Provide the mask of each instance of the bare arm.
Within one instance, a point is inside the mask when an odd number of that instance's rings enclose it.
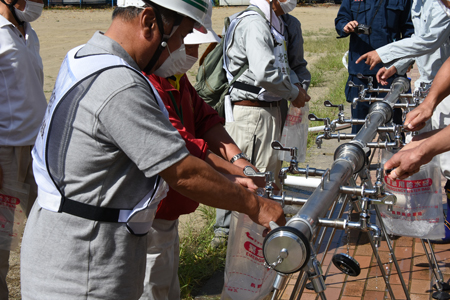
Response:
[[[428,139],[429,138],[441,130],[439,129],[435,130],[432,130],[413,137],[413,139],[400,150],[402,151],[412,149],[417,147],[424,142],[426,142]]]
[[[248,166],[252,167],[255,171],[259,172],[257,168],[245,159],[240,159],[236,160],[233,164],[227,161],[213,153],[209,151],[204,160],[218,172],[222,174],[232,181],[237,183],[244,184],[243,186],[248,188],[249,190],[254,191],[259,187],[265,187],[265,177],[254,177],[251,179],[246,177],[243,172],[245,167]],[[243,182],[237,177],[244,178],[248,178],[249,182]],[[273,185],[275,190],[280,190],[274,183]],[[226,175],[229,174],[230,176]]]
[[[425,133],[419,136],[411,144],[409,144],[384,164],[385,170],[393,169],[391,173],[388,176],[392,179],[404,179],[418,172],[421,166],[431,161],[432,158],[437,155],[450,150],[450,143],[447,142],[450,135],[450,126],[443,129]]]
[[[234,156],[242,152],[237,146],[233,140],[225,129],[222,124],[216,124],[204,134],[201,138],[207,142],[210,150],[216,154],[223,157],[227,162]]]
[[[436,75],[429,92],[427,96],[423,102],[416,108],[409,113],[408,113],[404,122],[408,129],[413,130],[418,130],[424,127],[427,120],[431,118],[433,112],[437,106],[444,98],[450,94],[450,61],[448,58],[441,67]]]
[[[257,191],[258,187],[251,178],[227,174],[221,174],[223,175],[229,180],[234,183],[238,184],[246,188],[250,191],[255,193]]]
[[[270,229],[269,222],[273,221],[280,225],[285,225],[285,220],[282,208],[279,204],[271,200],[259,197],[237,184],[233,183],[217,172],[205,162],[190,155],[160,173],[163,179],[174,189],[185,196],[190,198],[200,203],[222,209],[239,211],[246,214],[255,222]]]
[[[246,166],[252,166],[256,171],[257,169],[252,164],[243,158],[236,160],[233,165],[228,162],[236,155],[242,152],[228,133],[221,124],[217,124],[205,133],[202,137],[208,144],[209,149],[216,154],[222,157],[225,161],[217,161],[218,157],[215,159],[213,155],[207,154],[206,160],[209,164],[215,166],[219,166],[225,169],[229,169],[228,174],[243,175],[243,168]],[[225,172],[218,169],[215,169],[221,172]]]
[[[221,173],[244,176],[243,175],[243,169],[245,166],[244,167],[240,167],[227,161],[220,157],[210,151],[209,150],[205,158],[205,161],[217,171]],[[244,165],[250,165],[250,163],[244,160],[247,163]],[[238,163],[236,160],[236,164]]]

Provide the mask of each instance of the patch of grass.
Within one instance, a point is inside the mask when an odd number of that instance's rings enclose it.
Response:
[[[330,100],[333,104],[337,105],[345,103],[345,87],[348,74],[342,62],[342,58],[344,54],[348,49],[348,39],[336,39],[336,32],[331,29],[327,30],[321,30],[319,35],[306,32],[304,34],[305,39],[304,48],[306,52],[313,53],[320,56],[315,62],[311,64],[309,68],[312,76],[311,83],[311,87],[318,87],[325,86],[328,88],[328,92],[325,96],[310,103],[310,113],[314,113],[319,118],[324,118],[328,117],[332,120],[337,117],[338,108],[327,108],[322,104],[326,100]],[[318,133],[309,133],[307,148],[315,147],[315,139]],[[319,126],[323,125],[323,122],[310,122],[310,127]]]
[[[318,68],[313,65],[313,66],[310,67],[309,70],[311,74],[311,79],[310,86],[313,87],[319,87],[324,85],[325,81],[324,72],[323,70]]]
[[[347,70],[343,68],[340,71],[335,74],[335,79],[331,87],[329,92],[328,97],[332,100],[333,104],[345,104],[346,102],[345,91],[345,87],[347,82],[348,76]]]
[[[338,73],[340,70],[345,69],[342,62],[342,58],[343,54],[339,53],[338,54],[334,53],[327,53],[308,67],[311,74],[311,82],[310,87],[319,87],[324,86],[328,76],[325,76],[326,73],[330,73],[331,77],[334,73]]]
[[[345,88],[347,80],[348,74],[346,69],[343,66],[338,72],[332,72],[332,78],[328,85],[329,90],[326,96],[315,101],[310,104],[310,113],[314,113],[318,118],[324,118],[328,117],[331,121],[336,118],[338,113],[338,108],[332,108],[326,107],[322,104],[325,100],[329,100],[335,105],[344,104],[346,103],[345,92]],[[310,149],[310,147],[316,147],[315,140],[319,133],[308,132],[307,148]],[[310,121],[309,127],[319,126],[324,125],[324,122]]]
[[[336,39],[337,33],[333,30],[330,29],[326,30],[322,30],[319,34],[310,32],[303,32],[304,40],[304,48],[305,52],[316,53],[334,53],[342,56],[348,49],[348,39]]]
[[[224,270],[226,253],[226,245],[217,249],[212,249],[210,243],[214,235],[213,224],[214,226],[216,213],[214,208],[202,205],[197,209],[201,213],[201,217],[206,221],[206,225],[199,228],[197,224],[187,224],[187,233],[185,237],[180,240],[180,253],[179,276],[181,291],[181,299],[193,299],[193,296],[217,270]]]
[[[317,31],[303,31],[302,34],[304,38],[313,37],[315,37],[319,35],[329,36],[334,33],[335,33],[335,31],[334,29],[326,28],[328,29],[321,28]]]
[[[323,70],[332,71],[337,71],[343,68],[342,57],[343,56],[341,53],[337,54],[333,53],[328,53],[323,59],[319,59],[315,64],[314,66],[319,69]]]

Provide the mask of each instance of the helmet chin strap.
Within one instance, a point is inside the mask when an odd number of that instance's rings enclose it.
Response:
[[[12,14],[15,19],[19,25],[20,26],[21,26],[25,23],[24,22],[19,20],[15,12],[15,10],[14,5],[17,4],[18,0],[14,0],[9,4],[7,4],[4,0],[0,0],[0,1],[8,7]]]
[[[152,6],[155,12],[156,21],[158,26],[158,28],[162,37],[161,42],[154,54],[152,58],[147,65],[143,70],[145,73],[150,74],[150,73],[160,57],[160,56],[167,46],[167,42],[168,40],[177,29],[179,25],[184,17],[184,16],[178,14],[174,22],[170,35],[168,35],[164,34],[164,26],[161,15],[160,14],[158,10],[155,6]]]

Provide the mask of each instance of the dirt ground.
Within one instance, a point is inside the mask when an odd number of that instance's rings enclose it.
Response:
[[[41,48],[41,56],[43,60],[45,81],[44,84],[44,89],[47,99],[50,97],[58,72],[61,63],[66,53],[71,49],[76,46],[86,43],[96,30],[106,31],[111,21],[112,9],[46,9],[38,20],[32,24],[40,40]],[[321,6],[307,6],[295,8],[292,14],[299,19],[302,24],[303,31],[315,32],[319,33],[323,29],[330,29],[334,28],[334,21],[339,7],[335,5],[323,5]],[[19,251],[11,252],[10,271],[7,278],[10,289],[10,300],[20,300],[20,266]],[[224,17],[229,16],[244,9],[244,7],[215,7],[213,11],[213,29],[219,34],[222,30]],[[315,90],[311,89],[309,92],[313,99],[320,94],[320,89]],[[306,53],[306,60],[314,60],[315,58]],[[194,76],[194,72],[190,72],[191,81],[195,82]]]
[[[112,9],[52,9],[50,10],[45,10],[40,18],[32,24],[33,27],[37,33],[41,44],[41,56],[43,60],[45,77],[44,88],[47,99],[49,98],[62,61],[66,53],[71,49],[88,41],[96,30],[105,31],[108,29],[111,19]],[[334,28],[334,21],[339,7],[333,4],[332,6],[309,7],[297,7],[292,14],[300,20],[304,31],[314,31],[318,32],[322,29]],[[213,28],[219,35],[222,31],[223,23],[224,18],[244,9],[241,5],[236,7],[215,7],[213,10]],[[198,69],[194,65],[193,70]]]

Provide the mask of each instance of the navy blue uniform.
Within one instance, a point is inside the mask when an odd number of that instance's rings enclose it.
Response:
[[[363,62],[355,65],[355,61],[362,55],[399,39],[411,36],[414,32],[413,25],[411,19],[411,0],[380,0],[376,1],[370,0],[365,1],[353,0],[343,0],[337,16],[335,20],[335,27],[337,32],[340,37],[350,36],[348,63],[349,80],[357,84],[364,84],[366,87],[367,81],[358,79],[356,75],[360,73],[366,76],[375,76],[378,71],[383,65],[382,63],[378,64],[373,70],[368,69],[371,67]],[[346,24],[355,19],[359,24],[371,25],[372,31],[370,35],[353,33],[347,34],[343,30]],[[352,118],[364,119],[368,112],[369,104],[359,102],[356,109],[352,109]],[[347,102],[352,102],[353,99],[358,96],[358,89],[346,87],[345,91]],[[357,133],[361,127],[360,125],[352,126],[352,132]],[[396,123],[401,123],[401,114],[395,113]],[[382,86],[388,89],[395,76],[392,76],[389,81],[389,86]],[[379,86],[374,77],[374,87]],[[385,96],[380,93],[379,97]]]

